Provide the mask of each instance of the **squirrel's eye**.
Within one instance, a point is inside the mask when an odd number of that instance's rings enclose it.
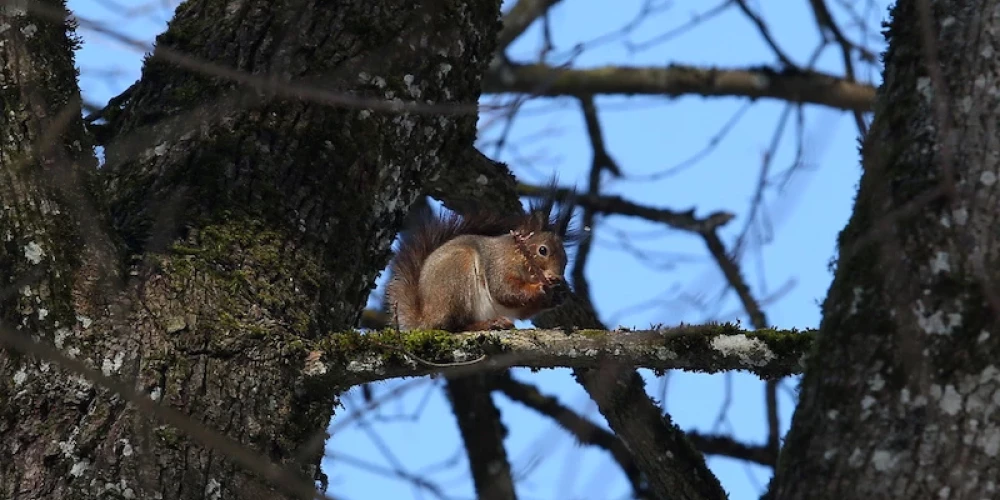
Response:
[[[539,255],[543,256],[547,256],[548,254],[548,248],[544,245],[540,245],[537,251]]]

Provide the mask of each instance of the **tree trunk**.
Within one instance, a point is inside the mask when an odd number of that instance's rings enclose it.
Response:
[[[0,495],[4,498],[280,498],[305,495],[302,489],[264,480],[268,467],[246,470],[247,458],[233,459],[228,445],[240,444],[307,481],[317,478],[322,439],[340,386],[320,384],[307,367],[303,342],[354,326],[408,206],[442,167],[466,153],[474,137],[480,78],[493,52],[499,2],[356,0],[317,3],[304,0],[188,0],[180,6],[135,86],[104,114],[107,164],[97,173],[81,122],[70,41],[59,14],[65,6],[53,0],[28,13],[7,6],[0,18],[12,28],[0,32],[4,112],[0,126],[0,322],[0,337],[12,343],[29,335],[83,363],[73,375],[38,348],[33,356],[5,347],[0,356],[0,455],[18,460],[0,460]],[[383,113],[387,101],[463,104],[462,112]],[[144,397],[131,401],[78,376],[89,365]],[[166,410],[152,420],[145,408],[149,401],[189,414],[195,424],[179,430]],[[230,440],[194,439],[203,428],[219,431]],[[41,141],[54,125],[62,127],[50,152]]]
[[[975,499],[996,498],[1000,465],[1000,370],[996,364],[1000,335],[997,325],[1000,286],[1000,250],[997,143],[1000,108],[997,67],[1000,44],[1000,1],[928,1],[898,2],[893,11],[884,77],[871,130],[863,144],[864,171],[853,216],[841,234],[836,275],[825,303],[822,326],[802,384],[800,400],[771,489],[773,499],[910,498]]]

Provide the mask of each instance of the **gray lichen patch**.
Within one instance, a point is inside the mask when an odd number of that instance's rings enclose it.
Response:
[[[24,246],[23,251],[24,256],[31,264],[36,265],[40,263],[45,254],[45,253],[41,245],[34,241],[30,241]]]
[[[758,338],[751,338],[741,334],[735,335],[720,335],[713,338],[710,345],[725,356],[736,356],[741,362],[751,366],[764,366],[776,357],[774,353],[768,347],[766,343]]]

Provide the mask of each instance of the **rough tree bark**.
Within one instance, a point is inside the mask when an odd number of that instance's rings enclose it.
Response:
[[[908,498],[976,499],[996,498],[1000,465],[1000,369],[997,365],[1000,334],[997,323],[1000,288],[1000,214],[997,152],[1000,117],[1000,1],[899,1],[893,9],[885,57],[884,84],[878,95],[874,121],[862,149],[864,171],[853,216],[840,236],[840,255],[835,277],[824,305],[824,317],[802,385],[800,400],[769,495],[778,499]]]
[[[48,0],[27,11],[11,2],[0,14],[0,98],[5,113],[0,118],[0,339],[29,335],[121,381],[165,407],[176,408],[276,463],[290,466],[305,480],[319,479],[320,438],[336,401],[335,389],[308,383],[303,342],[354,325],[408,206],[446,163],[467,154],[475,133],[475,114],[394,113],[309,102],[325,88],[340,98],[474,104],[495,43],[500,2],[361,0],[335,1],[189,0],[181,5],[126,100],[106,112],[107,163],[98,174],[80,118],[69,30],[60,20],[64,2]],[[37,357],[6,348],[0,352],[0,456],[18,458],[0,460],[0,496],[7,498],[281,498],[292,495],[248,471],[214,448],[147,416],[120,397]],[[111,225],[90,216],[109,213]],[[46,132],[58,139],[44,148]]]

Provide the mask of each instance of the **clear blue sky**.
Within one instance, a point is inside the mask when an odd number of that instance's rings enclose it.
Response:
[[[760,226],[768,241],[744,257],[744,270],[757,297],[778,296],[764,304],[770,324],[782,327],[817,327],[820,321],[819,307],[831,279],[827,265],[834,253],[836,236],[848,218],[860,171],[855,128],[850,114],[811,105],[803,112],[804,162],[783,189],[768,192],[768,223]],[[349,425],[338,425],[338,419],[362,408],[357,390],[345,396],[332,425],[336,432],[327,444],[330,493],[344,499],[435,498],[400,477],[421,475],[437,483],[449,498],[472,498],[472,487],[458,433],[437,379],[384,382],[373,387],[376,398],[406,385],[404,395]],[[749,323],[732,294],[718,301],[723,279],[698,238],[627,218],[611,217],[599,220],[596,245],[588,270],[593,297],[603,318],[627,326],[736,319]],[[722,209],[739,215],[723,233],[729,244],[743,227],[762,163],[784,107],[782,103],[762,100],[751,107],[711,155],[684,171],[654,182],[634,180],[607,181],[607,190],[653,206],[681,210],[695,207],[700,216]],[[597,100],[608,149],[629,177],[659,172],[697,153],[743,105],[745,99],[686,97],[680,99],[604,97]],[[496,399],[511,431],[507,446],[523,499],[621,499],[629,492],[627,482],[604,451],[581,447],[549,421],[498,395]],[[666,385],[646,371],[649,392],[664,401],[673,419],[685,429],[732,432],[741,440],[760,444],[766,439],[762,382],[749,375],[713,376],[672,372]],[[774,63],[774,57],[750,22],[734,8],[700,26],[649,50],[631,54],[619,40],[585,51],[574,66],[691,64],[703,66],[736,67]],[[518,149],[500,154],[525,181],[542,181],[557,170],[562,181],[584,187],[592,153],[576,101],[558,98],[528,105],[511,130],[511,142]],[[103,104],[138,78],[143,53],[83,29],[84,46],[77,56],[86,101]],[[566,0],[552,11],[552,33],[559,53],[627,24],[638,12],[643,0],[622,0],[614,5],[596,0]],[[101,21],[134,38],[151,42],[170,18],[177,1],[136,2],[133,13],[100,0],[70,0],[69,7],[81,17]],[[779,45],[798,63],[806,62],[820,39],[806,1],[756,3]],[[516,378],[533,383],[604,425],[599,413],[566,370],[515,371]],[[723,458],[708,459],[733,500],[755,499],[767,482],[770,470]],[[629,39],[642,42],[681,24],[719,2],[680,0],[633,32]],[[778,173],[790,168],[796,150],[794,113],[770,171]],[[541,28],[536,25],[511,48],[514,59],[532,59],[540,46]],[[839,52],[830,46],[816,68],[840,74],[843,68]],[[879,33],[878,23],[885,19],[889,0],[878,0],[876,11],[866,12],[870,33]],[[787,429],[791,416],[791,381],[780,396],[782,430]],[[724,403],[727,377],[732,382],[728,416],[717,426],[717,417]],[[619,232],[646,255],[643,261],[626,250]],[[482,130],[484,144],[494,138],[501,127]],[[879,75],[866,70],[858,76],[878,81]],[[879,35],[869,47],[882,51]],[[858,40],[856,27],[848,35]]]

